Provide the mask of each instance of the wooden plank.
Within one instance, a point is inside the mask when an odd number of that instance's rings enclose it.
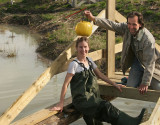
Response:
[[[126,73],[124,76],[122,72],[115,72],[115,75],[111,77],[109,77],[109,79],[115,82],[121,82],[121,79],[125,77],[128,77],[129,73]]]
[[[122,72],[115,72],[115,75],[108,78],[116,82],[121,82],[121,79],[125,77],[128,77],[129,73],[126,73],[124,76]]]
[[[140,124],[141,125],[160,125],[160,98],[159,98],[153,111],[149,119],[149,120],[144,123]]]
[[[57,111],[50,111],[49,109],[54,106],[57,104],[55,104],[51,106],[41,110],[33,114],[26,117],[11,124],[9,125],[34,125],[39,122],[40,122],[46,118],[47,118],[54,115],[58,113]],[[72,99],[70,98],[72,97],[65,99],[64,103],[64,107],[71,103]]]
[[[152,90],[148,90],[148,92],[142,95],[143,94],[140,94],[137,88],[127,87],[123,88],[122,91],[124,92],[119,92],[115,87],[108,85],[102,81],[98,81],[99,86],[100,84],[99,88],[100,86],[100,91],[101,95],[104,95],[116,97],[120,97],[133,99],[147,101],[153,102],[157,102],[158,98],[159,100],[160,91]]]
[[[120,83],[121,81],[121,79],[109,78],[111,80],[115,82],[116,82]]]
[[[115,21],[118,22],[127,22],[127,19],[117,11],[115,11]]]
[[[107,51],[106,58],[106,75],[109,77],[113,76],[115,71],[115,53],[114,55],[115,51],[115,32],[108,30],[107,29],[106,36],[106,40],[107,38],[106,45],[106,53]],[[106,14],[106,18],[110,20],[115,21],[115,0],[107,0]]]
[[[125,77],[129,77],[128,76],[120,75],[115,75],[111,77],[108,78],[111,80],[115,82],[121,82],[121,79]]]
[[[104,50],[100,49],[102,50],[98,50],[90,53],[87,55],[93,59],[93,61],[99,60],[103,58],[104,58],[103,53]]]
[[[68,125],[73,122],[77,120],[82,117],[82,114],[73,108],[75,107],[71,106],[73,105],[71,104],[65,107],[64,108],[63,112],[61,112],[46,119],[36,124],[37,125]]]
[[[122,51],[122,47],[123,43],[118,43],[120,44],[116,44],[115,47],[115,54],[116,54]]]
[[[160,47],[156,42],[155,45],[156,49],[160,52]]]
[[[72,43],[68,46],[66,50],[62,52],[59,56],[51,65],[51,67],[47,68],[47,70],[32,84],[30,88],[23,93],[8,109],[4,112],[0,118],[0,125],[8,125],[26,106],[38,93],[48,82],[53,76],[54,75],[58,73],[62,66],[63,65],[69,60],[75,51],[75,42],[78,37],[76,37]],[[101,18],[102,13],[97,17]],[[93,31],[92,34],[94,33]],[[95,27],[94,29],[96,29]]]

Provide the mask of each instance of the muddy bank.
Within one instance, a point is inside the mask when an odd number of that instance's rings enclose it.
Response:
[[[67,3],[63,3],[55,4],[52,3],[54,7],[56,7],[57,8],[49,11],[49,10],[36,9],[36,10],[31,9],[31,10],[25,12],[25,7],[21,12],[23,6],[26,6],[23,4],[14,5],[18,7],[11,7],[11,6],[6,4],[0,6],[4,8],[5,12],[4,11],[0,11],[0,23],[3,24],[3,23],[7,24],[18,25],[22,25],[28,27],[29,27],[30,31],[32,32],[39,33],[41,36],[41,40],[37,42],[39,42],[39,46],[36,50],[39,54],[48,59],[53,60],[63,51],[66,46],[68,46],[71,41],[65,40],[67,41],[57,42],[56,38],[50,38],[49,34],[53,35],[51,34],[55,31],[62,28],[64,26],[60,23],[63,22],[63,23],[67,21],[64,17],[65,14],[61,14],[64,12],[66,13],[71,11],[75,11],[78,9],[71,8],[69,4],[68,6]],[[64,4],[68,7],[66,8],[60,8],[60,5]],[[57,16],[58,17],[55,16],[56,14],[54,13],[62,13]],[[52,18],[49,17],[52,16]],[[49,15],[44,15],[47,14]]]

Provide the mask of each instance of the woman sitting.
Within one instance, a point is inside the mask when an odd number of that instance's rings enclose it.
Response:
[[[50,110],[58,110],[62,111],[63,109],[64,99],[69,83],[70,83],[71,92],[72,98],[72,102],[75,108],[83,114],[83,117],[87,125],[102,125],[101,121],[102,122],[107,122],[112,124],[113,125],[138,125],[141,121],[142,118],[144,114],[145,109],[143,109],[138,117],[134,118],[126,114],[115,107],[109,102],[101,99],[100,97],[99,88],[97,82],[97,77],[98,77],[104,81],[114,86],[120,91],[121,91],[122,85],[117,84],[108,79],[105,75],[100,72],[96,65],[92,60],[91,58],[87,57],[88,52],[89,50],[89,46],[87,37],[82,37],[77,39],[76,46],[77,54],[77,58],[70,63],[68,70],[62,89],[61,93],[60,102],[54,107]]]

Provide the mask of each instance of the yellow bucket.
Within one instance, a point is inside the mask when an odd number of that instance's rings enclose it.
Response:
[[[92,24],[89,22],[85,21],[81,21],[78,23],[77,24],[75,28],[76,34],[79,36],[90,36],[92,32]]]

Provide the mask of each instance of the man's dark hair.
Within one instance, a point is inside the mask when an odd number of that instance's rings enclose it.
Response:
[[[143,15],[141,13],[137,12],[134,11],[134,12],[129,13],[127,17],[127,21],[128,23],[128,18],[132,18],[136,16],[138,17],[138,23],[141,24],[140,30],[141,29],[145,28],[144,27]]]

